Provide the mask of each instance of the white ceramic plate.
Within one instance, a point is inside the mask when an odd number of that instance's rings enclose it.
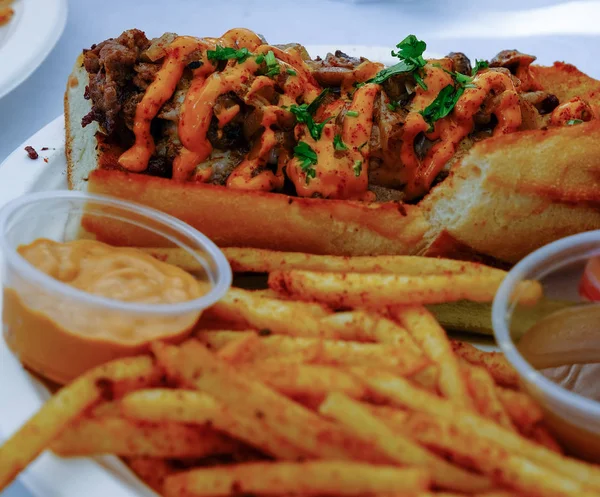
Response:
[[[67,16],[67,0],[15,0],[13,8],[15,13],[10,22],[0,28],[0,99],[24,81],[44,60],[58,41],[65,27]]]
[[[36,497],[126,497],[157,496],[144,485],[116,457],[61,459],[46,452],[21,475],[20,480]],[[66,170],[66,161],[64,153],[64,121],[62,116],[49,124],[24,143],[8,157],[0,167],[0,207],[10,200],[30,191],[67,189]],[[4,340],[0,339],[0,399],[11,399],[0,403],[0,440],[15,432],[43,403],[48,396],[48,392],[40,383],[27,373],[6,346]],[[390,49],[381,47],[316,46],[308,48],[310,54],[323,56],[329,51],[340,49],[350,55],[360,55],[389,64],[395,61],[390,55]],[[33,146],[40,156],[37,160],[30,160],[23,148],[28,145]]]

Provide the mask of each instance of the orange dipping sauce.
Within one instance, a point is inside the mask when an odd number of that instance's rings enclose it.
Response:
[[[58,383],[68,382],[90,368],[113,359],[145,351],[152,340],[179,341],[186,337],[200,316],[200,311],[174,315],[148,314],[130,311],[122,304],[133,303],[157,305],[181,303],[201,297],[208,289],[190,274],[175,266],[158,260],[134,248],[115,247],[92,240],[79,240],[62,243],[46,239],[40,239],[17,248],[18,253],[39,270],[60,282],[86,293],[115,301],[113,305],[91,302],[58,292],[53,292],[27,281],[4,287],[3,319],[5,338],[8,344],[24,364],[36,372]]]

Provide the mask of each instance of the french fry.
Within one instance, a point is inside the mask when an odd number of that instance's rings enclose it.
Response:
[[[501,490],[493,490],[495,491],[486,492],[481,494],[477,494],[477,497],[515,497],[515,493],[511,491]]]
[[[321,418],[316,414],[255,380],[245,377],[228,364],[218,359],[197,341],[191,340],[178,347],[157,343],[153,344],[153,349],[158,361],[170,377],[210,394],[240,416],[252,416],[265,427],[293,445],[306,456],[315,458],[348,460],[355,459],[371,462],[380,462],[386,459],[380,452],[334,424]]]
[[[584,462],[565,457],[502,427],[492,421],[485,419],[471,411],[459,408],[447,400],[413,386],[410,382],[402,378],[386,373],[364,377],[359,367],[357,373],[359,378],[375,393],[394,405],[452,420],[467,433],[472,433],[484,439],[491,440],[510,453],[514,453],[575,481],[586,481],[587,485],[596,489],[600,489],[600,468]]]
[[[173,469],[169,463],[166,460],[157,458],[137,457],[133,457],[131,458],[127,458],[125,462],[140,479],[153,490],[158,493],[162,493],[164,482],[167,476],[173,474]]]
[[[191,390],[153,389],[134,392],[124,397],[121,403],[122,412],[127,418],[157,423],[172,422],[201,425],[210,425],[218,430],[257,448],[270,455],[287,460],[298,459],[303,454],[286,441],[275,434],[267,427],[253,416],[240,416],[228,409],[224,405],[205,393]]]
[[[415,256],[341,256],[317,255],[295,252],[283,252],[263,249],[228,247],[222,249],[226,256],[234,272],[267,273],[278,270],[298,269],[322,272],[388,273],[410,275],[451,274],[489,274],[501,278],[506,276],[507,272],[478,263],[449,259]],[[185,251],[177,248],[142,248],[140,249],[161,260],[180,267],[188,271],[197,271],[202,269],[195,258]]]
[[[420,446],[402,434],[393,431],[365,407],[359,403],[340,393],[331,393],[320,407],[319,411],[323,414],[333,418],[364,439],[373,441],[394,462],[404,465],[414,465],[425,468],[430,471],[433,483],[438,487],[469,493],[483,491],[492,488],[490,480],[468,472],[449,463]]]
[[[185,458],[192,457],[199,458],[214,454],[225,454],[237,449],[240,444],[206,427],[194,427],[172,422],[152,423],[129,420],[117,417],[107,417],[103,418],[82,418],[69,426],[61,435],[50,444],[51,450],[60,456],[76,456],[106,454],[114,454],[122,456],[138,456],[168,458]]]
[[[354,366],[377,364],[378,368],[389,369],[403,376],[409,376],[425,368],[430,363],[424,356],[413,355],[399,347],[395,347],[379,344],[350,342],[338,340],[324,340],[312,338],[297,338],[278,335],[261,337],[260,344],[254,348],[253,360],[258,361],[269,358],[298,354],[302,354],[306,362],[335,365]],[[219,350],[228,344],[239,339],[242,333],[248,334],[253,332],[217,331],[209,331],[198,334],[197,339],[213,350]]]
[[[420,354],[421,352],[411,335],[401,326],[397,323],[380,315],[363,311],[346,312],[334,313],[321,319],[321,323],[325,324],[336,331],[340,339],[358,341],[368,341],[390,345],[400,346],[410,350],[411,353]]]
[[[42,408],[35,414],[0,447],[0,490],[5,487],[32,461],[78,417],[87,409],[107,395],[113,396],[133,386],[151,382],[156,377],[156,369],[149,356],[117,360],[98,367],[86,373],[67,386],[60,390],[44,404]]]
[[[373,465],[353,462],[323,461],[299,463],[254,463],[208,468],[196,469],[167,477],[164,488],[165,497],[214,497],[246,494],[269,495],[281,495],[290,494],[308,496],[330,495],[335,496],[358,496],[365,494],[396,492],[413,493],[427,489],[429,485],[428,473],[420,469]]]
[[[532,428],[543,420],[543,413],[540,407],[532,398],[525,394],[514,390],[502,387],[496,387],[496,393],[500,401],[514,424],[521,432],[526,434],[530,433]]]
[[[431,314],[422,306],[397,308],[391,310],[393,317],[399,321],[409,332],[422,349],[427,357],[439,367],[438,385],[440,392],[446,397],[465,407],[473,407],[457,358],[450,347],[446,333]]]
[[[544,425],[539,424],[531,428],[529,435],[532,440],[554,452],[559,454],[563,454],[563,450],[561,446]]]
[[[494,275],[484,274],[459,274],[407,276],[373,273],[352,273],[316,272],[300,270],[278,271],[271,272],[268,279],[269,287],[284,295],[288,295],[310,302],[320,302],[336,309],[345,308],[363,308],[375,310],[391,306],[433,304],[458,301],[463,299],[478,302],[491,302],[502,280]],[[528,291],[520,294],[520,304],[534,305],[541,297],[541,287],[531,286],[536,291]]]
[[[118,416],[119,416],[121,412],[121,400],[104,402],[103,402],[90,409],[86,414],[92,417]]]
[[[229,342],[219,349],[217,353],[218,357],[226,361],[231,363],[251,361],[261,344],[259,337],[256,333],[252,332],[253,333],[240,333],[238,338]]]
[[[292,301],[265,298],[260,296],[255,296],[253,292],[235,288],[231,288],[223,298],[206,311],[210,317],[237,321],[257,329],[267,329],[274,333],[295,336],[331,338],[337,338],[337,333],[321,323],[320,318],[327,316],[331,311],[320,305],[306,302]]]
[[[462,371],[465,377],[469,392],[474,403],[476,410],[483,416],[494,421],[505,428],[513,431],[517,431],[508,413],[500,399],[494,382],[488,371],[484,368],[466,363],[462,364]]]
[[[526,494],[553,497],[559,495],[565,496],[590,495],[595,495],[585,487],[585,482],[571,479],[530,461],[520,455],[516,455],[501,447],[496,443],[461,429],[458,425],[451,420],[438,418],[422,413],[413,413],[402,427],[403,433],[409,434],[425,446],[458,454],[462,457],[468,458],[477,469],[495,479],[496,483],[509,486]]]
[[[505,357],[501,352],[485,352],[468,343],[456,340],[450,340],[452,348],[457,355],[472,364],[486,368],[498,384],[510,388],[519,388],[520,380],[517,372],[508,362]]]
[[[309,399],[317,403],[321,401],[330,393],[335,391],[344,393],[350,397],[359,399],[364,397],[367,393],[366,387],[353,376],[338,368],[318,365],[258,362],[258,363],[240,365],[236,368],[243,374],[255,378],[288,397]]]

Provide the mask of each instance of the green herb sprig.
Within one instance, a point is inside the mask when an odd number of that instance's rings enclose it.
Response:
[[[330,90],[329,88],[325,88],[310,104],[294,105],[290,106],[289,110],[295,115],[298,122],[301,123],[306,124],[308,130],[312,138],[316,141],[320,139],[325,125],[333,118],[331,117],[320,123],[316,123],[313,118],[314,115],[326,96]]]
[[[337,134],[336,134],[333,139],[334,149],[337,151],[343,151],[348,150],[348,148],[346,144],[342,141],[342,139],[341,135]]]
[[[471,76],[465,75],[461,73],[448,71],[444,69],[444,71],[451,75],[456,85],[449,84],[441,90],[432,103],[420,112],[423,117],[430,127],[429,132],[433,131],[434,123],[438,120],[448,116],[452,111],[462,95],[467,88],[477,88],[473,81],[478,72],[489,67],[486,61],[477,60]]]
[[[306,184],[310,183],[310,179],[316,177],[316,171],[314,167],[318,163],[318,158],[316,152],[305,142],[300,141],[298,145],[294,147],[294,157],[301,161],[300,166],[302,170],[306,175]]]
[[[281,68],[272,50],[271,50],[266,53],[265,59],[267,66],[267,71],[264,75],[268,77],[273,77],[280,74]]]
[[[229,47],[224,47],[217,45],[214,50],[207,50],[206,54],[208,59],[214,61],[221,61],[235,59],[239,63],[243,63],[249,57],[252,55],[247,48],[236,49]]]
[[[366,81],[366,83],[370,83],[381,84],[391,77],[400,74],[412,73],[415,80],[418,85],[425,90],[428,89],[421,75],[421,69],[425,66],[427,62],[422,56],[426,49],[426,43],[418,38],[413,33],[396,45],[398,52],[391,51],[392,56],[399,58],[400,62],[379,72],[376,76]]]

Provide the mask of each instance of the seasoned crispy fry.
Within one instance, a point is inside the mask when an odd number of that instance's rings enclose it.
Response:
[[[363,377],[359,368],[357,372],[362,381],[376,393],[393,404],[453,421],[467,433],[472,433],[484,439],[492,440],[505,450],[528,459],[534,463],[552,470],[575,481],[586,481],[587,485],[596,489],[600,489],[600,469],[596,466],[562,456],[534,442],[528,440],[470,411],[458,408],[447,400],[415,387],[406,380],[387,373]]]
[[[393,316],[403,324],[410,333],[429,359],[437,365],[439,369],[438,386],[441,393],[458,404],[465,407],[472,407],[472,403],[457,359],[450,346],[446,333],[439,325],[433,316],[424,307],[418,306],[416,307],[398,308],[391,310]]]
[[[319,409],[322,414],[332,417],[352,431],[365,439],[375,442],[388,457],[395,462],[405,465],[414,465],[426,468],[431,472],[432,480],[435,485],[443,488],[465,492],[476,492],[492,488],[491,482],[487,479],[470,473],[449,463],[416,444],[408,438],[399,433],[395,433],[364,406],[341,393],[334,393],[329,395]]]
[[[500,490],[495,490],[493,491],[492,491],[480,494],[477,494],[477,497],[515,497],[515,493],[510,491]]]
[[[328,394],[335,391],[344,393],[350,397],[359,399],[365,396],[367,392],[366,387],[353,376],[338,368],[327,366],[302,364],[272,363],[259,362],[252,364],[241,365],[236,368],[243,374],[257,379],[274,389],[287,396],[312,400],[316,402],[322,401]]]
[[[466,299],[478,302],[491,302],[502,280],[493,275],[483,274],[458,274],[411,276],[371,273],[341,273],[325,272],[321,273],[301,270],[273,271],[268,277],[269,287],[284,295],[290,295],[305,301],[319,302],[338,309],[352,307],[374,309],[380,309],[390,306],[424,304],[435,304]],[[541,289],[532,285],[533,290],[521,294],[520,304],[534,304],[541,296]]]
[[[126,458],[126,463],[131,469],[142,481],[156,492],[160,494],[163,489],[163,485],[166,477],[173,473],[173,469],[165,459],[139,457]]]
[[[486,369],[465,362],[462,366],[462,371],[465,377],[469,392],[474,403],[476,409],[481,415],[494,421],[509,430],[516,431],[511,419],[499,398],[496,386],[491,376]]]
[[[359,341],[371,341],[384,344],[401,346],[413,353],[419,354],[420,350],[410,334],[401,326],[397,323],[380,315],[363,311],[345,312],[335,313],[321,319],[321,322],[326,324],[337,332],[339,339]]]
[[[230,363],[243,362],[252,360],[257,350],[260,346],[260,340],[258,334],[251,332],[253,333],[240,333],[238,338],[229,342],[219,349],[217,353],[218,357]]]
[[[501,387],[496,387],[496,393],[499,399],[515,426],[517,426],[522,433],[530,433],[533,426],[539,424],[543,419],[543,412],[537,403],[530,397],[524,393]]]
[[[370,343],[360,343],[337,340],[324,340],[312,338],[296,338],[276,335],[261,337],[260,344],[256,346],[253,360],[257,361],[269,358],[298,354],[302,354],[307,362],[353,366],[369,365],[376,364],[381,368],[394,370],[399,375],[411,375],[424,368],[430,363],[425,357],[412,354],[402,348]],[[198,334],[198,339],[211,349],[218,350],[235,340],[239,339],[241,333],[247,334],[253,332],[208,331]]]
[[[104,396],[122,392],[134,385],[149,383],[156,376],[156,369],[148,356],[114,361],[93,369],[80,377],[68,386],[63,388],[47,401],[41,409],[34,415],[0,447],[0,490],[6,486],[57,437],[83,412],[98,401]]]
[[[456,354],[468,362],[472,364],[484,367],[488,370],[496,382],[500,385],[511,388],[518,388],[520,382],[518,374],[514,368],[509,364],[504,355],[500,352],[485,352],[468,343],[456,340],[450,340],[453,349]]]
[[[438,418],[422,413],[416,413],[411,415],[403,426],[404,433],[410,434],[418,441],[426,446],[451,452],[467,458],[480,471],[493,477],[497,483],[509,486],[527,494],[532,494],[545,496],[594,494],[587,491],[584,482],[571,479],[532,462],[519,455],[515,455],[491,441],[464,430],[451,420]]]
[[[244,272],[267,273],[278,270],[298,269],[323,272],[386,273],[408,275],[455,274],[489,274],[503,279],[507,272],[478,263],[440,258],[413,256],[340,256],[318,255],[296,252],[283,252],[263,249],[227,247],[222,249],[226,256],[234,272]],[[161,260],[178,266],[188,271],[197,271],[202,269],[197,260],[184,250],[177,248],[141,248],[146,252]]]
[[[200,343],[189,340],[178,348],[158,343],[153,344],[154,354],[169,376],[191,387],[195,387],[210,394],[240,416],[254,416],[260,423],[292,444],[309,457],[328,459],[355,459],[372,462],[379,462],[386,459],[380,452],[334,424],[323,419],[310,410],[272,390],[256,380],[245,377],[228,364],[216,358]]]
[[[382,492],[401,492],[412,493],[427,489],[430,482],[426,471],[419,469],[408,469],[391,466],[379,466],[352,462],[319,461],[299,463],[258,463],[197,469],[171,476],[167,478],[164,489],[166,497],[214,497],[245,494],[272,495],[291,494],[309,496],[331,495],[336,496],[357,496]]]
[[[139,456],[171,458],[203,457],[214,454],[224,454],[229,453],[239,447],[238,443],[208,428],[202,427],[194,427],[172,422],[152,423],[128,420],[116,417],[106,417],[104,418],[83,418],[70,425],[50,446],[55,453],[64,456],[73,456],[107,454],[114,454],[122,456]]]
[[[122,412],[128,418],[157,423],[170,422],[175,422],[202,425],[209,424],[216,429],[259,449],[268,454],[287,460],[293,460],[298,458],[303,454],[286,441],[275,434],[267,427],[253,416],[240,416],[207,394],[196,391],[165,389],[154,389],[134,392],[126,396],[121,403]]]
[[[563,450],[561,446],[544,425],[538,424],[531,429],[529,434],[531,438],[539,444],[559,454],[563,454]]]
[[[329,338],[337,338],[336,330],[329,330],[326,325],[320,323],[319,319],[331,313],[325,307],[312,303],[266,298],[254,295],[254,292],[233,288],[206,312],[210,317],[237,321],[257,329],[267,329],[274,333],[287,335]]]
[[[92,417],[118,416],[121,412],[121,400],[116,401],[102,402],[89,410],[87,414]]]

